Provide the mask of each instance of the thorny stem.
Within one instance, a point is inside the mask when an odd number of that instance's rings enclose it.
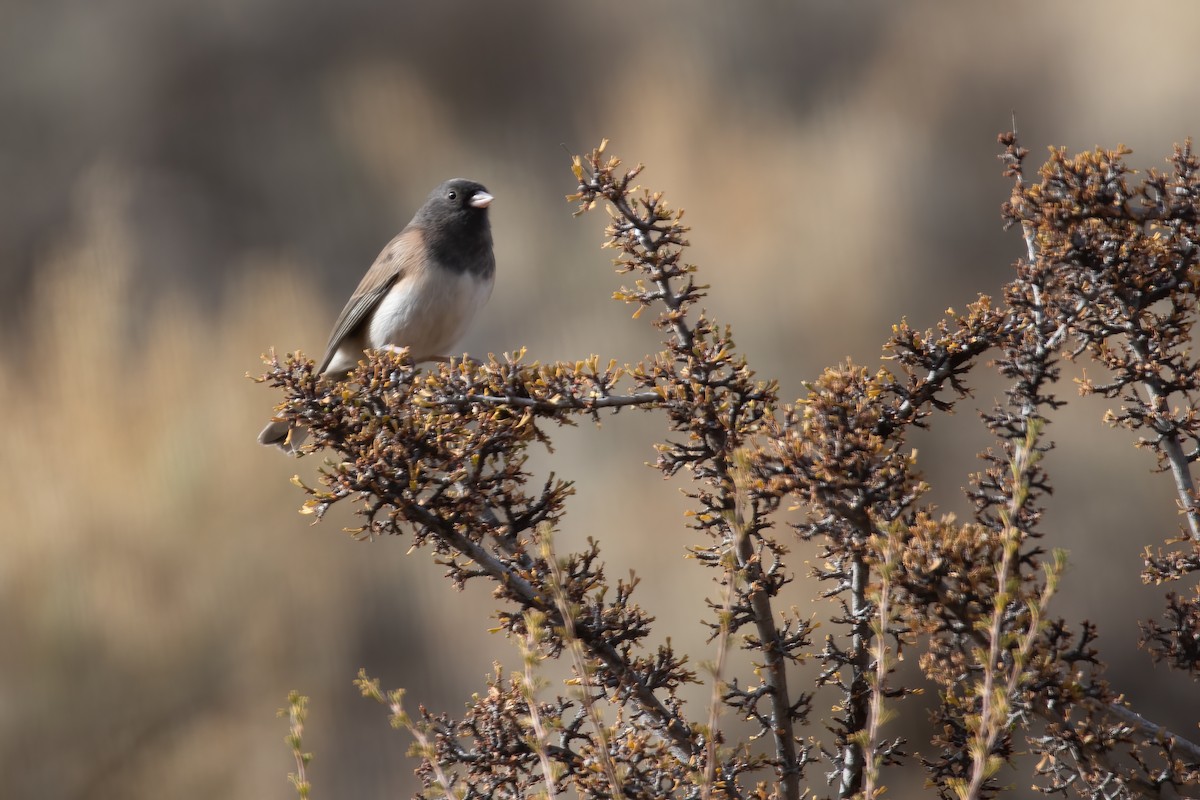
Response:
[[[1196,491],[1184,449],[1174,428],[1168,424],[1155,422],[1154,428],[1159,435],[1163,454],[1168,461],[1181,507],[1185,511],[1191,541],[1200,541],[1200,510],[1197,503]],[[1151,362],[1144,337],[1131,335],[1129,341],[1130,351],[1137,356],[1139,364],[1146,367],[1146,376],[1142,381],[1150,401],[1149,405],[1157,415],[1169,414],[1168,399],[1159,382],[1153,375]]]
[[[772,734],[779,761],[785,799],[800,800],[800,766],[796,753],[785,660],[769,597],[763,588],[752,588],[749,593],[758,635],[761,642],[766,663],[765,683],[770,689],[772,712]],[[739,536],[736,544],[739,566],[747,571],[759,561],[748,536]]]
[[[1200,745],[1180,736],[1166,728],[1150,721],[1118,702],[1101,704],[1090,701],[1093,706],[1103,713],[1115,718],[1135,729],[1143,731],[1148,734],[1147,739],[1160,742],[1170,741],[1173,750],[1195,763],[1200,763]]]
[[[1200,762],[1200,746],[1148,720],[1118,702],[1105,703],[1091,698],[1086,698],[1081,702],[1093,712],[1115,718],[1132,727],[1146,732],[1155,741],[1171,741],[1173,749],[1192,762]],[[1184,452],[1177,436],[1164,436],[1163,443],[1182,506],[1187,512],[1188,523],[1194,540],[1200,537],[1197,532],[1200,519],[1196,507],[1194,486]],[[1029,262],[1034,265],[1040,257],[1035,225],[1027,221],[1021,224]],[[1059,345],[1069,330],[1069,320],[1065,320],[1044,343],[1039,342],[1039,354],[1048,352]],[[1044,314],[1039,285],[1034,284],[1034,314],[1039,331]],[[1033,710],[1049,722],[1063,723],[1060,716],[1039,704]],[[1147,391],[1156,408],[1165,408],[1156,384],[1147,382]],[[1143,364],[1147,359],[1147,353],[1142,342],[1131,338],[1131,349]],[[1139,781],[1131,785],[1145,796],[1160,797],[1159,793],[1149,784]],[[1072,319],[1085,308],[1085,301],[1080,299],[1073,310]]]
[[[625,395],[616,395],[584,398],[578,397],[563,397],[555,401],[508,395],[489,395],[473,394],[445,398],[439,401],[444,406],[467,406],[471,404],[481,404],[531,409],[543,413],[551,413],[576,410],[589,411],[596,409],[608,409],[635,406],[647,406],[662,402],[662,397],[656,392],[638,392]]]
[[[749,588],[749,601],[765,661],[764,680],[769,692],[772,710],[771,729],[777,755],[784,800],[801,800],[801,767],[796,752],[794,727],[786,670],[786,660],[779,634],[770,597],[759,578],[761,574],[761,563],[749,536],[739,536],[734,532],[736,553],[739,566],[746,574]],[[658,251],[666,246],[681,245],[679,238],[657,226],[652,212],[649,219],[639,215],[627,199],[627,186],[630,176],[614,185],[603,185],[594,174],[586,179],[580,176],[581,188],[586,187],[607,199],[622,219],[636,231],[636,239],[643,252],[635,256],[657,289],[652,295],[670,310],[664,317],[676,340],[675,349],[677,356],[686,355],[690,367],[702,373],[706,366],[696,362],[693,355],[696,344],[695,329],[688,323],[686,312],[692,287],[691,279],[684,274],[687,284],[683,292],[676,291],[671,278],[659,265]],[[719,443],[706,439],[711,452],[720,503],[727,509],[736,507],[734,484],[727,451],[734,443],[724,437]],[[701,409],[705,415],[711,415],[711,409]]]
[[[627,686],[652,724],[663,736],[672,755],[683,763],[688,763],[700,753],[687,724],[667,708],[621,656],[608,642],[594,636],[587,625],[575,625],[576,635],[605,666],[623,686]],[[441,518],[418,506],[407,509],[414,521],[437,532],[440,537],[471,559],[487,574],[508,592],[529,606],[547,613],[555,624],[564,625],[555,600],[538,591],[529,581],[517,574],[484,547],[465,535]]]
[[[1116,718],[1131,728],[1145,734],[1146,741],[1170,742],[1171,752],[1179,754],[1194,764],[1200,762],[1200,747],[1141,715],[1121,704],[1119,699],[1102,705],[1093,701],[1089,704],[1104,714]],[[1154,786],[1143,779],[1131,784],[1139,793],[1147,798],[1200,798],[1200,793],[1180,794],[1169,782]]]
[[[871,636],[869,616],[872,604],[867,596],[870,576],[870,568],[861,555],[855,551],[851,558],[849,581],[851,593],[850,616],[852,620],[851,651],[851,679],[847,690],[847,728],[852,731],[865,730],[869,713],[870,695],[868,676],[869,672],[869,643]],[[843,748],[843,766],[839,797],[850,798],[860,790],[865,765],[862,744],[849,736]]]
[[[1118,700],[1110,702],[1091,697],[1080,698],[1079,704],[1091,712],[1116,719],[1135,730],[1144,731],[1144,741],[1170,742],[1171,750],[1192,763],[1200,763],[1200,745],[1163,726],[1156,724],[1124,705]],[[1058,725],[1069,726],[1070,722],[1059,709],[1048,705],[1043,701],[1037,701],[1029,709],[1047,722]],[[1137,780],[1126,784],[1145,797],[1160,800],[1165,796],[1159,788],[1143,780]],[[971,617],[969,613],[944,597],[938,599],[949,609],[954,609],[956,617],[969,626]],[[1097,748],[1087,747],[1088,756],[1106,764],[1108,760],[1104,750]],[[980,647],[989,644],[980,630],[969,630],[968,634]],[[1116,768],[1106,767],[1114,773]]]
[[[928,372],[913,393],[898,405],[893,413],[879,422],[876,431],[880,436],[888,437],[898,429],[911,423],[915,415],[943,389],[948,379],[966,364],[993,347],[993,343],[981,339],[960,348],[948,355],[939,365]]]
[[[1160,437],[1161,451],[1168,462],[1182,509],[1186,516],[1190,538],[1194,541],[1200,541],[1200,509],[1197,502],[1196,490],[1185,451],[1174,429],[1169,426],[1154,425]],[[1150,401],[1149,406],[1159,413],[1168,413],[1167,397],[1161,390],[1161,386],[1148,369],[1143,383]],[[1036,235],[1036,229],[1032,222],[1022,222],[1022,231],[1027,250],[1027,256],[1031,264],[1036,263],[1040,256]],[[1150,367],[1151,362],[1144,335],[1138,335],[1131,331],[1128,338],[1130,350],[1137,358],[1140,365]],[[1044,342],[1039,342],[1039,356],[1057,346],[1065,336],[1069,328],[1069,321],[1064,321],[1052,337]],[[1043,311],[1040,287],[1035,284],[1033,288],[1035,297],[1035,320],[1040,331]],[[1084,308],[1084,301],[1080,299],[1075,309],[1076,314]],[[1133,210],[1126,209],[1131,215]]]
[[[460,795],[452,790],[451,780],[436,755],[436,749],[434,744],[418,724],[413,723],[408,717],[399,700],[400,695],[396,694],[394,699],[383,700],[388,706],[393,719],[403,720],[405,726],[417,742],[426,762],[430,764],[447,800],[459,800]]]
[[[1084,698],[1080,703],[1093,712],[1114,717],[1131,726],[1149,732],[1155,741],[1170,740],[1175,750],[1193,762],[1200,762],[1200,746],[1149,721],[1117,702],[1108,703],[1092,698]],[[1196,509],[1194,487],[1183,449],[1177,436],[1162,434],[1165,454],[1169,461],[1183,508],[1187,511],[1189,525],[1194,539],[1198,538],[1197,525],[1200,520]],[[1038,356],[1043,357],[1059,345],[1069,332],[1071,323],[1085,307],[1085,301],[1081,299],[1075,305],[1069,318],[1062,321],[1054,333],[1043,339],[1040,335],[1037,347]],[[1035,264],[1041,256],[1037,241],[1036,228],[1030,221],[1022,222],[1022,229],[1030,265]],[[1041,331],[1044,318],[1044,307],[1039,284],[1031,283],[1034,301],[1032,309],[1036,330]],[[1135,780],[1127,785],[1144,796],[1159,798],[1165,796],[1158,788],[1145,781]],[[1041,703],[1036,703],[1032,710],[1050,723],[1066,724],[1059,713]],[[1130,335],[1130,348],[1143,364],[1147,362],[1147,352],[1142,341]],[[1165,398],[1161,399],[1158,384],[1152,381],[1146,381],[1147,391],[1153,401],[1158,401],[1154,408],[1165,408]],[[1107,761],[1107,756],[1101,749],[1091,751],[1092,757],[1103,763]],[[1029,643],[1033,633],[1032,628],[1027,634]],[[975,632],[976,639],[982,635]]]

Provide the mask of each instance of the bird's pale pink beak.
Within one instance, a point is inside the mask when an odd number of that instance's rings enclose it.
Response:
[[[475,192],[468,204],[476,208],[484,208],[488,207],[495,197],[483,191]]]

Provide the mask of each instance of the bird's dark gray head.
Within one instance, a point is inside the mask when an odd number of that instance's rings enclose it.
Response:
[[[446,181],[434,189],[414,218],[412,224],[421,228],[425,235],[425,242],[433,257],[453,268],[485,273],[495,268],[492,253],[492,240],[488,212],[493,197],[482,184],[470,180],[457,178]]]
[[[456,178],[444,182],[432,191],[414,221],[422,223],[422,227],[427,227],[429,223],[450,225],[448,226],[479,224],[487,224],[487,209],[494,198],[482,184],[469,180]]]

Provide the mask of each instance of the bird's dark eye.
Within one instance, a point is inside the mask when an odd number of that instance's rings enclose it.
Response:
[[[449,200],[456,200],[458,196],[457,192],[454,190],[449,190],[447,196]]]

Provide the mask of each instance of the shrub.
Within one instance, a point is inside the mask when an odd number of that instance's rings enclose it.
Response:
[[[1197,306],[1199,179],[1190,143],[1176,149],[1169,170],[1131,184],[1125,149],[1068,155],[1060,149],[1031,177],[1015,134],[1004,134],[1002,160],[1015,185],[1003,219],[1022,231],[1026,249],[998,303],[984,295],[926,332],[895,324],[880,370],[847,363],[826,369],[793,405],[780,404],[776,382],[758,380],[725,328],[697,307],[706,290],[684,258],[688,228],[660,193],[635,188],[642,166],[626,170],[601,147],[574,163],[579,214],[603,204],[611,217],[605,234],[619,273],[635,276],[615,297],[649,313],[667,339],[662,350],[627,368],[592,357],[575,363],[531,364],[523,352],[420,369],[400,354],[371,352],[342,383],[319,378],[306,357],[271,358],[264,380],[285,393],[279,415],[313,430],[308,450],[331,454],[304,507],[318,518],[342,500],[357,504],[363,537],[398,533],[431,550],[455,586],[477,578],[493,582],[499,625],[522,649],[525,668],[509,676],[497,671],[461,717],[404,710],[401,696],[360,673],[359,686],[414,735],[426,797],[488,798],[575,793],[588,797],[877,797],[894,765],[920,762],[940,797],[989,798],[1002,789],[996,771],[1023,749],[1033,754],[1037,788],[1089,797],[1171,796],[1200,781],[1200,746],[1137,714],[1105,680],[1095,624],[1051,618],[1047,612],[1066,560],[1040,526],[1049,481],[1047,427],[1061,407],[1062,359],[1091,363],[1104,380],[1084,380],[1079,390],[1117,401],[1107,421],[1137,433],[1173,483],[1184,525],[1176,537],[1145,553],[1143,578],[1153,583],[1178,582],[1200,568],[1200,513],[1191,468],[1200,451],[1200,421],[1194,409],[1200,368],[1189,350]],[[669,643],[647,645],[654,621],[634,600],[638,580],[609,580],[597,540],[578,553],[557,554],[552,535],[573,485],[552,474],[536,481],[526,468],[529,447],[550,444],[552,427],[629,409],[664,415],[673,435],[658,446],[657,468],[667,476],[687,475],[694,562],[717,575],[717,596],[693,598],[716,643],[716,660],[698,667]],[[991,364],[1007,382],[1006,396],[982,415],[995,442],[966,489],[975,509],[968,521],[935,511],[909,440],[912,431],[934,425],[968,394],[967,377]],[[1162,621],[1145,621],[1140,642],[1154,660],[1200,677],[1200,594],[1168,594]],[[780,592],[795,576],[788,545],[794,538],[818,544],[821,563],[811,573],[835,610],[818,640],[813,621],[779,605]],[[932,740],[919,745],[882,734],[884,723],[925,687],[937,689]],[[547,694],[542,665],[550,658],[569,663],[574,687]],[[705,709],[687,706],[680,688],[705,681],[712,695]],[[896,661],[916,651],[924,681],[901,680]],[[811,701],[822,686],[840,695],[831,715],[820,718]],[[732,648],[750,653],[753,669],[733,674]],[[730,735],[727,716],[750,721],[750,736]],[[782,530],[776,524],[789,506],[801,515]]]

